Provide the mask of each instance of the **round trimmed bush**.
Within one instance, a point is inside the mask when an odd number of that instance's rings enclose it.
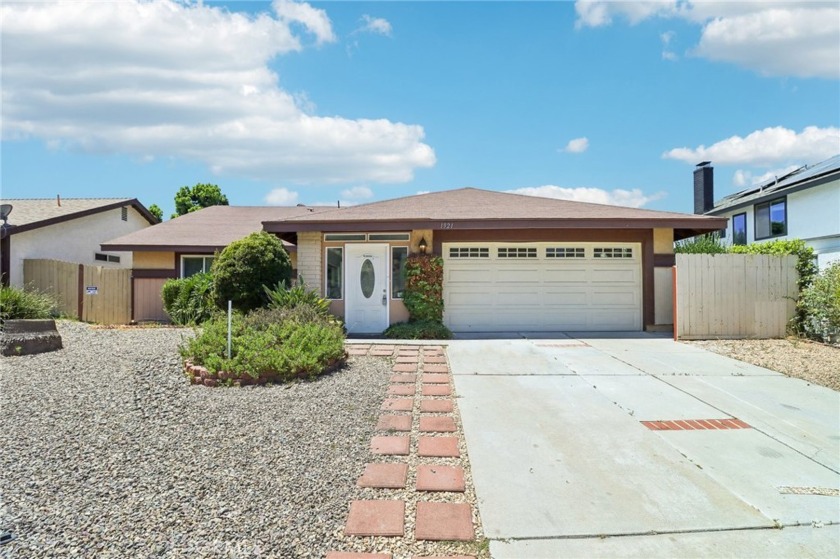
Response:
[[[267,302],[264,286],[272,286],[282,281],[290,284],[292,271],[290,259],[280,240],[275,236],[265,232],[256,232],[227,246],[214,261],[211,272],[214,280],[215,302],[221,308],[225,308],[229,299],[235,308],[244,312],[261,307]]]

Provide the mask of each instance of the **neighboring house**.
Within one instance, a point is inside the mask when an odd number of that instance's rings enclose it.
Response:
[[[129,268],[133,265],[131,251],[110,251],[99,248],[102,242],[113,237],[141,230],[159,222],[137,199],[93,198],[56,198],[47,199],[4,199],[1,203],[11,205],[12,209],[8,216],[8,224],[3,227],[1,254],[3,285],[23,286],[24,282],[23,259],[50,259],[82,264]]]
[[[701,163],[694,172],[695,213],[727,218],[728,224],[725,230],[725,240],[730,244],[748,244],[758,241],[781,239],[802,239],[815,250],[820,268],[824,268],[831,262],[840,260],[840,154],[814,165],[802,167],[794,171],[743,191],[727,196],[714,204],[713,170],[708,161]]]
[[[164,222],[154,227],[124,235],[102,243],[102,250],[113,251],[133,251],[132,290],[132,316],[135,321],[163,321],[169,319],[163,310],[160,290],[167,279],[187,277],[196,273],[209,271],[215,253],[235,241],[262,230],[262,221],[287,218],[327,209],[302,206],[288,207],[258,207],[212,206]],[[293,243],[283,242],[290,255],[292,267],[296,268],[296,247]]]

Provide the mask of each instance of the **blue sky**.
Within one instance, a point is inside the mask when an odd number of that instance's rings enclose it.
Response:
[[[804,164],[815,163],[840,152],[840,9],[836,2],[365,2],[187,2],[126,0],[122,2],[6,3],[2,5],[2,197],[134,197],[172,213],[175,190],[199,182],[218,183],[234,205],[357,203],[466,186],[691,213],[693,164],[713,160],[718,198]]]

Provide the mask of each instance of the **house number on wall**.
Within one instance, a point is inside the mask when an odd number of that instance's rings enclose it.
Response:
[[[441,222],[440,225],[440,229],[453,229],[455,223],[451,222]]]

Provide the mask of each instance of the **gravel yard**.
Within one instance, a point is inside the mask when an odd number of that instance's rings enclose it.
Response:
[[[1,557],[323,557],[327,550],[339,548],[350,499],[355,495],[355,483],[369,456],[368,447],[391,372],[386,359],[355,358],[349,367],[314,381],[283,386],[213,389],[188,384],[175,349],[188,330],[169,328],[96,330],[78,322],[59,322],[65,350],[33,356],[3,358],[0,362],[0,430],[3,434],[0,467],[0,531],[11,531],[17,540],[0,548]]]
[[[840,348],[794,338],[786,339],[742,340],[710,340],[686,342],[723,355],[769,369],[816,384],[840,391]]]

